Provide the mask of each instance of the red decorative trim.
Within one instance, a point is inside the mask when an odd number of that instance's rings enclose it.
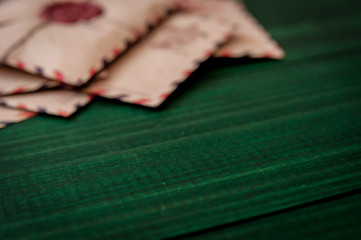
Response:
[[[97,89],[99,90],[91,91],[92,94],[96,96],[101,96],[102,95],[107,91],[103,89]]]
[[[231,57],[231,53],[228,51],[222,51],[220,54],[220,56],[224,58],[228,58]]]
[[[22,61],[18,61],[16,64],[16,67],[19,69],[24,70],[25,69],[25,65]]]
[[[69,115],[70,114],[64,111],[60,110],[59,110],[57,114],[60,116],[64,117],[68,117]]]
[[[138,100],[132,103],[139,105],[143,105],[145,103],[151,101],[148,99],[142,99]]]
[[[95,95],[89,95],[88,97],[88,101],[92,101],[95,97]]]
[[[193,70],[186,70],[185,72],[184,70],[184,74],[187,78],[188,77],[193,73]]]
[[[231,38],[232,36],[232,34],[228,33],[224,35],[224,39],[227,40]]]
[[[20,102],[17,106],[18,109],[26,110],[27,108],[25,104],[21,103]]]
[[[90,71],[89,71],[91,76],[94,76],[97,72],[98,71],[94,68],[91,68]]]
[[[262,58],[269,59],[273,58],[273,54],[268,52],[269,53],[265,53],[262,57]]]
[[[120,55],[121,50],[119,48],[115,48],[114,47],[113,52],[114,57],[116,57]]]
[[[63,83],[64,83],[64,78],[63,74],[59,71],[55,70],[57,71],[54,71],[55,79]]]
[[[209,50],[205,52],[205,54],[207,57],[211,57],[214,53],[214,51],[213,50]]]
[[[140,30],[136,30],[134,33],[134,36],[137,38],[135,39],[139,39],[143,34]]]
[[[31,112],[22,112],[18,114],[20,115],[18,116],[27,117],[25,118],[30,118],[38,114]]]
[[[27,89],[24,87],[19,87],[12,92],[15,94],[22,93]]]
[[[183,5],[180,1],[175,1],[173,4],[174,8],[179,9],[180,9],[184,6]]]
[[[171,93],[165,93],[160,96],[161,99],[165,99],[169,97]]]
[[[164,17],[164,15],[160,13],[158,13],[155,17],[156,24],[157,23],[159,23],[163,21]]]

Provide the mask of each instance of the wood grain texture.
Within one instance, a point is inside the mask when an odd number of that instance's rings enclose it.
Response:
[[[177,237],[176,239],[330,239],[357,239],[361,234],[361,230],[359,226],[361,219],[360,213],[361,209],[360,201],[361,199],[360,191],[344,194],[320,201],[312,202],[308,204],[299,206],[295,208],[277,212],[255,218],[233,223],[228,225],[222,225],[212,229],[206,229],[200,232]]]
[[[204,229],[209,230],[211,236],[252,237],[279,236],[285,238],[302,236],[292,229],[302,225],[305,229],[304,233],[313,233],[320,237],[327,237],[325,230],[351,222],[359,221],[360,208],[352,202],[359,200],[359,194],[347,195],[360,189],[361,175],[361,85],[360,77],[361,49],[361,17],[358,1],[329,1],[326,6],[324,2],[307,0],[297,3],[285,0],[273,1],[255,0],[246,2],[254,13],[286,50],[288,57],[283,61],[221,60],[213,59],[202,66],[162,109],[155,111],[98,99],[81,113],[70,120],[40,116],[0,131],[0,239],[112,239],[116,238],[151,239],[175,237],[200,232],[196,237],[208,236]],[[358,224],[349,224],[348,237],[359,238]],[[318,221],[329,218],[331,223],[318,226],[304,223],[308,218]],[[289,230],[274,226],[274,221],[289,226]],[[227,224],[238,223],[242,226],[228,229]],[[331,201],[321,201],[335,196],[342,196]],[[223,231],[216,226],[226,226]],[[346,234],[337,230],[338,236]]]

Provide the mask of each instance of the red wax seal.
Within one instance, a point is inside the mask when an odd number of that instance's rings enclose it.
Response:
[[[75,23],[81,21],[87,21],[95,17],[96,17],[102,13],[102,9],[94,4],[87,2],[73,2],[69,1],[69,2],[54,3],[45,7],[40,16],[44,19],[50,21],[54,22],[67,23]]]

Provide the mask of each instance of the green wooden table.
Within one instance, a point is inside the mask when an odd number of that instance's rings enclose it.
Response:
[[[155,111],[98,99],[71,120],[40,116],[0,131],[0,239],[124,239],[180,238],[209,239],[304,239],[361,239],[361,5],[358,0],[329,1],[247,0],[247,5],[285,49],[288,55],[285,61],[213,60],[202,66],[163,108]]]

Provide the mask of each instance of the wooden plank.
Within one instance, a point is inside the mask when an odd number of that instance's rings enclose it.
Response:
[[[220,226],[215,229],[208,229],[208,230],[179,237],[176,239],[270,239],[339,239],[360,239],[361,235],[361,228],[358,226],[361,221],[361,195],[356,193],[350,193],[350,196],[344,195],[336,196],[332,198],[302,206],[288,211],[260,217],[246,221],[233,223],[226,226]]]

